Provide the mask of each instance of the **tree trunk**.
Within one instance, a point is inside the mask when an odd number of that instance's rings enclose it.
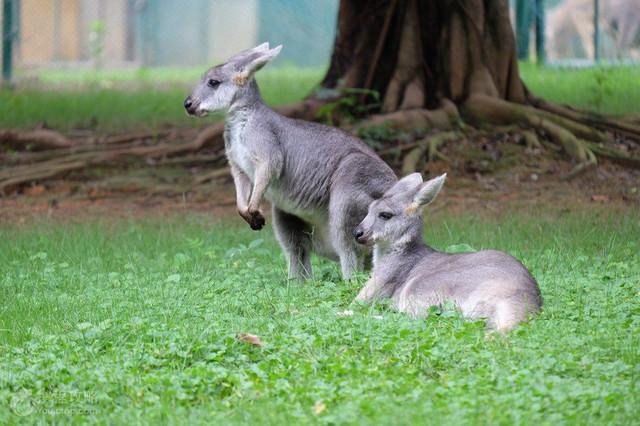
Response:
[[[515,39],[510,20],[508,0],[342,0],[339,9],[337,32],[330,66],[321,86],[341,90],[354,88],[375,90],[380,96],[379,114],[365,120],[363,126],[391,122],[400,127],[424,126],[449,131],[461,117],[474,124],[518,125],[529,139],[537,133],[557,144],[579,162],[576,172],[594,163],[596,158],[590,145],[613,142],[613,132],[619,132],[621,126],[628,130],[627,136],[640,139],[640,126],[629,124],[551,104],[536,98],[528,91],[519,75]]]
[[[375,90],[382,95],[382,113],[414,108],[436,108],[444,97],[460,104],[474,94],[481,94],[519,103],[527,103],[527,92],[519,76],[514,37],[510,22],[507,0],[484,1],[480,0],[342,0],[339,12],[337,34],[330,66],[322,85],[326,87],[355,87]]]

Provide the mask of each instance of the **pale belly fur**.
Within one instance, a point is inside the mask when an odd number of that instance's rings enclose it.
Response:
[[[281,190],[275,182],[266,191],[265,198],[282,211],[296,216],[313,226],[312,239],[314,253],[337,261],[338,257],[332,243],[330,233],[330,225],[328,222],[328,212],[318,209],[302,209],[298,208],[285,191]],[[255,170],[248,151],[237,139],[233,138],[228,151],[228,156],[249,178],[252,183],[255,184]]]

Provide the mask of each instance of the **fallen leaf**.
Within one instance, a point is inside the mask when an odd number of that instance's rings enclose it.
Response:
[[[242,333],[238,335],[238,340],[247,343],[260,347],[263,346],[263,343],[259,337],[255,335],[247,333]]]
[[[313,409],[315,414],[318,415],[325,411],[326,409],[326,405],[321,401],[317,401],[314,405]]]
[[[598,202],[607,203],[610,201],[610,197],[607,195],[596,194],[591,196],[591,201]]]
[[[77,186],[71,183],[67,182],[62,183],[54,186],[49,189],[49,192],[53,194],[62,194],[67,195],[73,193]]]
[[[35,196],[39,195],[45,192],[46,187],[45,189],[44,185],[34,185],[36,186],[32,186],[25,189],[24,192],[26,195]]]
[[[97,198],[99,194],[99,190],[97,188],[93,187],[89,189],[88,194],[87,194],[89,198]]]

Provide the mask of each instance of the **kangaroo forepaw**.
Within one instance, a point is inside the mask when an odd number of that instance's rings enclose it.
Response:
[[[244,220],[249,224],[252,230],[259,230],[263,228],[265,224],[265,219],[263,215],[258,211],[250,211],[239,211],[239,213]]]
[[[252,230],[259,230],[263,228],[265,224],[265,219],[260,212],[252,212],[251,215],[251,220],[249,223]]]

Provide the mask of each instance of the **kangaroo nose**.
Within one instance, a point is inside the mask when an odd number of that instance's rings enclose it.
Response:
[[[193,103],[191,98],[190,96],[186,98],[184,102],[184,106],[187,111],[192,107]]]
[[[357,240],[363,236],[364,235],[364,231],[360,228],[355,228],[353,232],[353,237]]]

